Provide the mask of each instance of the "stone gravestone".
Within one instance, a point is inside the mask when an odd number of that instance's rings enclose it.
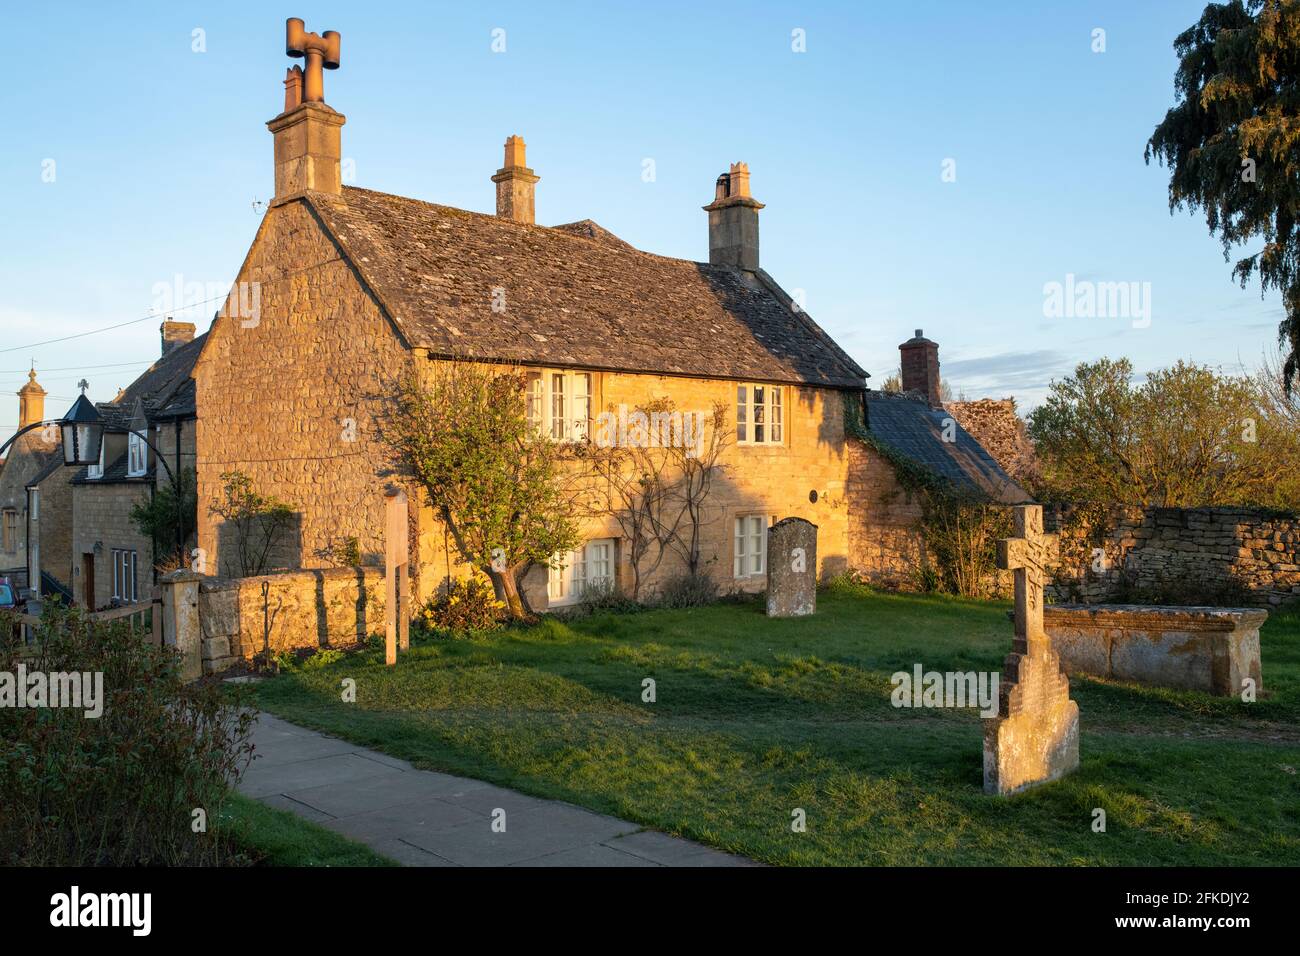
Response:
[[[817,526],[802,518],[788,517],[768,528],[767,553],[767,617],[790,617],[812,615],[816,607],[817,563],[816,557]]]
[[[984,723],[984,791],[992,794],[1009,795],[1058,778],[1078,768],[1078,705],[1069,698],[1069,683],[1043,626],[1043,589],[1047,570],[1058,562],[1058,536],[1043,534],[1041,505],[1024,505],[1015,507],[1015,537],[998,541],[998,567],[1014,571],[1015,609],[1015,633],[1012,652],[1006,657],[999,692],[999,714]]]

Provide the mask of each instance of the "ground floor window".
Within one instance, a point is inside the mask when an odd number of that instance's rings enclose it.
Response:
[[[18,543],[18,515],[16,509],[4,509],[2,519],[3,524],[2,539],[2,549],[7,552],[17,551]]]
[[[132,550],[112,549],[113,573],[113,598],[121,601],[134,602],[138,599],[137,582],[137,552]]]
[[[739,515],[735,518],[733,571],[736,578],[765,574],[766,570],[767,529],[770,523],[770,516],[761,514]]]
[[[561,557],[550,570],[548,582],[548,606],[561,606],[578,602],[587,588],[611,588],[615,579],[615,543],[613,538],[592,540]]]

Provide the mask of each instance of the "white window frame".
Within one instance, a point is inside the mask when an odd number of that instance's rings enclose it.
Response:
[[[589,433],[592,412],[595,375],[590,372],[553,369],[530,369],[527,373],[527,388],[528,416],[535,430],[544,436],[560,441],[577,441],[585,439]]]
[[[557,555],[548,572],[547,594],[549,607],[563,607],[581,602],[584,588],[603,581],[605,586],[611,586],[617,578],[617,552],[614,537],[588,540],[577,549],[562,555]]]
[[[748,513],[735,516],[733,527],[733,577],[738,580],[766,575],[767,547],[767,532],[772,523],[772,515]]]
[[[785,445],[785,386],[757,383],[738,383],[736,389],[736,413],[737,443],[741,445]]]
[[[138,581],[137,572],[138,566],[137,551],[122,549],[112,549],[111,554],[113,569],[113,586],[112,599],[133,603],[138,600]]]
[[[146,474],[148,461],[147,446],[142,436],[134,431],[129,434],[128,447],[128,464],[127,477],[141,477]]]
[[[95,464],[87,466],[87,479],[99,479],[103,477],[104,467],[105,447],[107,434],[101,434],[99,462]]]

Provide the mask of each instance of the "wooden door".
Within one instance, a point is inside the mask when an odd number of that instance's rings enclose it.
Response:
[[[93,553],[85,553],[82,557],[82,574],[84,594],[84,604],[89,611],[95,611],[95,565]]]

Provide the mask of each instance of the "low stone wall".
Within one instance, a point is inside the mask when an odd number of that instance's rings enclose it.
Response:
[[[1217,608],[1102,605],[1050,605],[1044,608],[1044,628],[1068,675],[1080,673],[1158,686],[1203,691],[1222,696],[1241,695],[1247,678],[1251,679],[1256,693],[1262,691],[1262,679],[1259,630],[1269,614],[1266,610]]]
[[[352,645],[384,629],[384,573],[378,568],[343,568],[296,571],[235,579],[205,579],[198,591],[204,673],[215,673],[267,650],[271,655],[304,647],[340,647]]]
[[[1300,598],[1300,517],[1244,508],[1146,509],[1117,507],[1104,509],[1058,506],[1045,509],[1045,525],[1061,534],[1061,564],[1049,593],[1058,600],[1088,603],[1153,599],[1164,603],[1209,604],[1242,603],[1274,606]]]

